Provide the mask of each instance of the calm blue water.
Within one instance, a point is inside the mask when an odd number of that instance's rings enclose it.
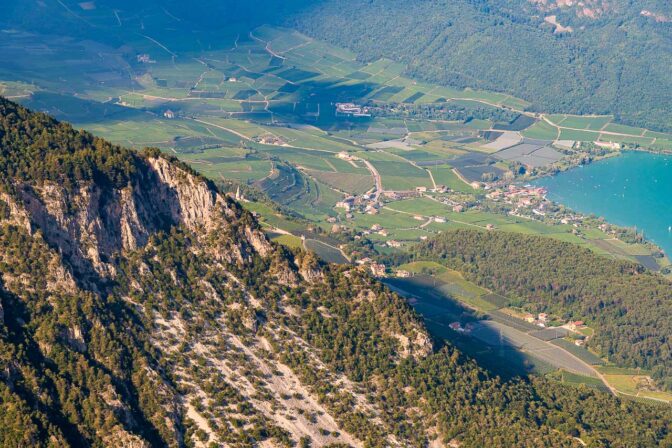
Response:
[[[620,226],[636,227],[645,234],[646,238],[656,243],[668,254],[672,254],[672,232],[668,231],[672,223],[672,156],[668,156],[639,152],[626,152],[622,156],[594,163],[582,168],[576,168],[553,177],[536,180],[534,184],[546,187],[549,191],[548,198],[585,214],[592,213]]]

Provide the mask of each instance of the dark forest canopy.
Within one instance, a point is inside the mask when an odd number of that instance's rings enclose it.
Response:
[[[507,295],[519,304],[540,311],[546,311],[566,319],[585,319],[596,331],[589,343],[591,347],[609,357],[611,361],[621,365],[651,369],[655,378],[668,389],[672,388],[672,283],[661,276],[647,272],[640,266],[629,262],[610,260],[572,244],[542,237],[500,232],[458,230],[445,233],[434,239],[421,244],[413,252],[417,259],[435,260],[465,274],[467,278],[501,294]]]

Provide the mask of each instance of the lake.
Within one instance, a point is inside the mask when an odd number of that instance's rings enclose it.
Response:
[[[604,217],[608,221],[619,226],[632,227],[636,226],[639,231],[643,231],[646,238],[660,246],[666,253],[672,255],[672,233],[669,228],[672,224],[672,156],[630,151],[621,156],[601,161],[579,168],[572,169],[554,176],[537,180],[533,184],[546,187],[549,191],[548,198],[585,214],[593,214]]]

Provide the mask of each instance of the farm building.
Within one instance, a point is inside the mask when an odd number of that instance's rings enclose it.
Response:
[[[372,274],[376,277],[385,277],[386,275],[386,266],[383,264],[375,263],[371,263],[370,267]]]

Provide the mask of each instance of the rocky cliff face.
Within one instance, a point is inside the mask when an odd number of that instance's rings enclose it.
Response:
[[[16,181],[16,197],[11,197],[5,193],[3,199],[11,209],[9,219],[32,233],[39,231],[50,245],[58,250],[79,275],[96,275],[110,279],[116,274],[114,257],[145,246],[150,236],[159,231],[168,231],[171,227],[180,226],[200,234],[207,234],[217,228],[224,229],[241,215],[241,209],[218,192],[208,183],[161,157],[142,159],[137,174],[126,187],[117,189],[104,188],[92,182],[85,182],[73,189],[67,189],[55,182],[45,181],[40,186]],[[225,257],[235,256],[240,262],[253,251],[265,257],[273,250],[264,236],[255,226],[245,228],[244,238],[235,254],[221,254]]]

